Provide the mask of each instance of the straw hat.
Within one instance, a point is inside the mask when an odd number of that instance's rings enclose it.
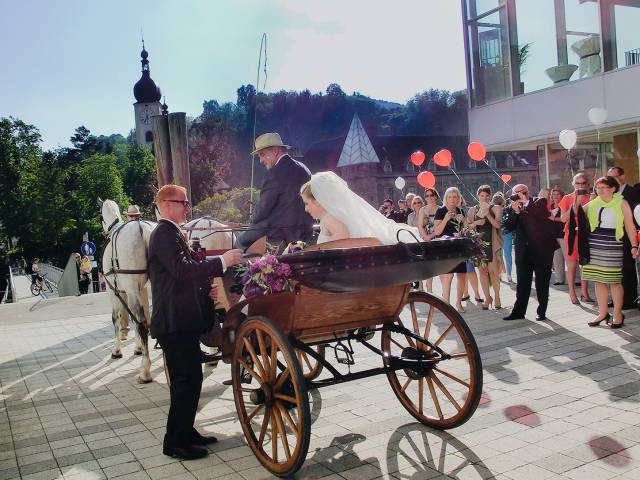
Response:
[[[282,141],[280,135],[277,133],[265,133],[256,138],[255,143],[255,150],[251,152],[251,155],[255,155],[261,150],[271,147],[282,147],[286,149],[292,148],[288,145],[285,145]]]
[[[137,216],[141,215],[141,213],[138,205],[129,205],[128,209],[127,207],[126,215],[131,216]]]

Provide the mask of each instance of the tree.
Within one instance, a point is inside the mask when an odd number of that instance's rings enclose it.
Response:
[[[122,179],[117,164],[117,157],[113,154],[94,154],[82,162],[78,169],[77,175],[78,179],[77,184],[78,188],[75,193],[75,199],[80,212],[79,225],[80,231],[87,231],[93,237],[103,238],[103,233],[100,218],[100,209],[97,202],[98,197],[105,199],[111,199],[118,203],[122,211],[129,203],[129,199],[124,192]]]
[[[236,188],[228,190],[221,191],[203,199],[193,209],[194,216],[210,216],[222,222],[248,223],[250,217],[249,208],[251,193],[251,188]],[[259,197],[259,191],[254,188],[254,198]]]
[[[155,159],[151,151],[148,147],[134,143],[128,144],[120,144],[116,145],[115,152],[118,167],[123,184],[124,193],[135,203],[147,210],[150,208],[154,200],[155,194],[154,186],[156,185],[156,168]]]

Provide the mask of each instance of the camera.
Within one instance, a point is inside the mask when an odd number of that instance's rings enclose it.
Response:
[[[586,195],[590,192],[586,189],[577,189],[576,192],[577,195]]]
[[[516,201],[520,200],[520,198],[519,194],[513,194],[509,197],[511,201]]]

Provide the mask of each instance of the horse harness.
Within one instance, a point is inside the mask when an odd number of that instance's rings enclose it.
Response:
[[[111,269],[104,273],[104,265],[101,265],[101,268],[105,282],[125,308],[130,316],[139,323],[141,323],[130,309],[126,301],[122,298],[121,294],[127,293],[123,290],[118,289],[117,278],[117,274],[148,274],[148,269],[120,269],[117,253],[117,239],[122,229],[130,222],[124,223],[118,217],[107,227],[107,236],[101,250],[102,253],[100,257],[102,260],[105,249],[111,245]],[[144,240],[143,230],[140,223],[143,222],[150,225],[150,223],[143,220],[135,220],[138,224],[139,230],[145,249],[145,260],[147,257],[147,246]],[[114,277],[113,284],[106,278],[111,275]]]

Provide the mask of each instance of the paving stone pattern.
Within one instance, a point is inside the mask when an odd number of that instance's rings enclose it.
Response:
[[[384,375],[312,392],[312,438],[307,460],[297,478],[356,479],[498,478],[503,479],[640,479],[640,332],[638,312],[628,312],[624,329],[590,328],[585,323],[595,315],[589,307],[570,304],[565,290],[553,288],[547,322],[500,320],[509,311],[484,311],[471,303],[464,315],[481,349],[484,369],[484,392],[479,409],[467,424],[449,431],[435,431],[415,422],[397,401]],[[110,360],[112,333],[109,314],[103,308],[98,315],[78,307],[78,316],[25,322],[5,317],[0,308],[0,479],[162,479],[253,479],[270,478],[246,445],[236,415],[231,388],[221,384],[230,375],[229,366],[205,367],[205,382],[196,424],[203,433],[215,433],[220,439],[206,459],[184,463],[163,455],[160,448],[170,399],[158,349],[152,353],[154,382],[145,386],[135,383],[141,360],[133,355],[134,340],[125,341],[122,360]],[[364,349],[357,348],[358,367],[379,366],[379,359]],[[503,284],[503,305],[511,305],[514,299],[514,285]],[[534,319],[535,300],[528,313]]]

